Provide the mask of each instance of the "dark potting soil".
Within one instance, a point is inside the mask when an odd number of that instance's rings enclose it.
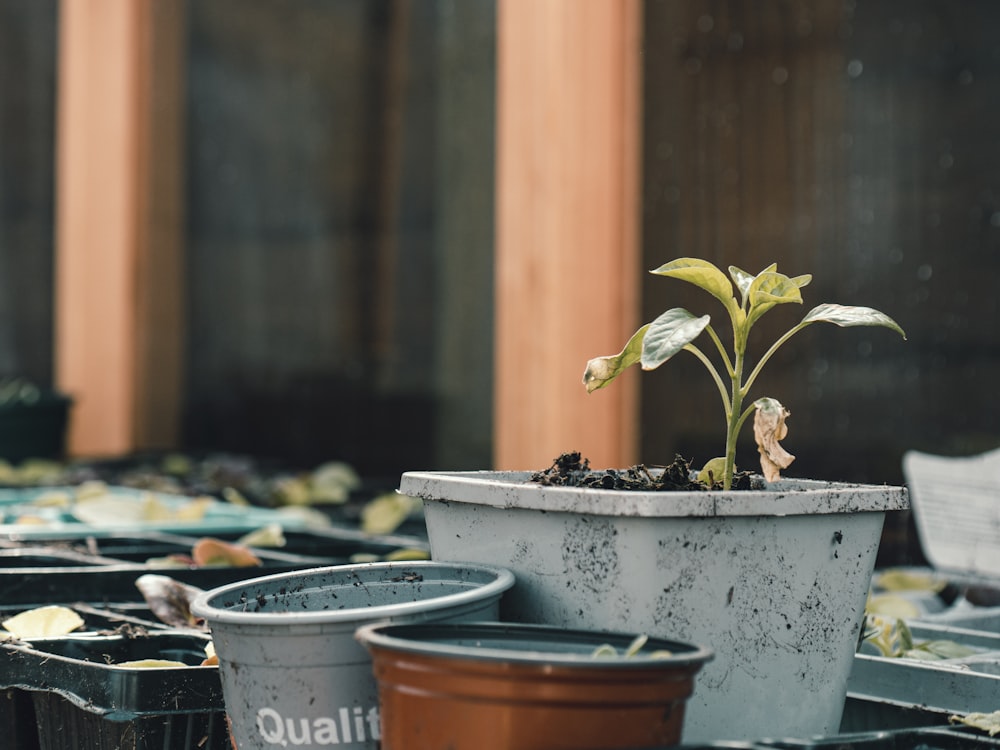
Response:
[[[715,482],[709,486],[693,479],[690,462],[678,454],[670,465],[663,467],[649,467],[640,464],[624,469],[592,470],[589,465],[589,459],[583,458],[579,452],[568,452],[559,456],[549,468],[532,474],[531,481],[542,485],[584,487],[625,491],[702,491],[722,489],[722,482]],[[754,490],[751,472],[738,472],[733,479],[732,490]]]

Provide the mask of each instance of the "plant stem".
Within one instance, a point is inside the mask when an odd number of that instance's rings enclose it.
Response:
[[[723,489],[727,491],[731,489],[733,477],[735,470],[735,461],[737,441],[740,426],[743,420],[742,409],[742,403],[744,396],[741,379],[744,362],[744,347],[737,346],[732,378],[732,393],[729,407],[726,412],[727,422],[727,432],[725,462],[723,474]]]

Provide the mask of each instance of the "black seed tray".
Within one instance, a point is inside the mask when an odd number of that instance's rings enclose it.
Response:
[[[0,645],[0,689],[13,696],[18,690],[31,697],[37,730],[37,745],[26,744],[24,749],[55,750],[65,748],[67,739],[72,738],[74,747],[89,750],[225,750],[230,747],[225,718],[223,695],[217,667],[200,667],[208,637],[188,633],[158,632],[136,637],[112,636],[71,636],[34,639],[30,645],[11,643]],[[191,666],[170,668],[136,669],[117,667],[114,663],[151,658],[177,660]]]

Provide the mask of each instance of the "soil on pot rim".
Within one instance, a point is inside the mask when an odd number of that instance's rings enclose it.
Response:
[[[595,470],[590,468],[589,459],[583,458],[579,452],[568,452],[557,457],[549,468],[531,474],[531,481],[546,486],[584,487],[624,491],[702,491],[722,489],[722,482],[714,482],[710,486],[694,479],[689,461],[678,454],[670,465],[663,467],[650,467],[640,464],[624,469],[613,469]],[[760,489],[750,472],[737,472],[733,478],[732,490]]]

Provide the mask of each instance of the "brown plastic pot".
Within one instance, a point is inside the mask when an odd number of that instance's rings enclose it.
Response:
[[[712,654],[707,648],[652,637],[637,655],[623,655],[635,636],[563,629],[542,625],[489,623],[373,625],[359,629],[357,636],[370,652],[379,692],[382,750],[445,748],[452,750],[602,750],[674,745],[681,741],[685,702],[692,692],[695,675]],[[605,643],[614,647],[618,656],[594,656],[595,649]],[[651,653],[666,650],[669,657]]]

